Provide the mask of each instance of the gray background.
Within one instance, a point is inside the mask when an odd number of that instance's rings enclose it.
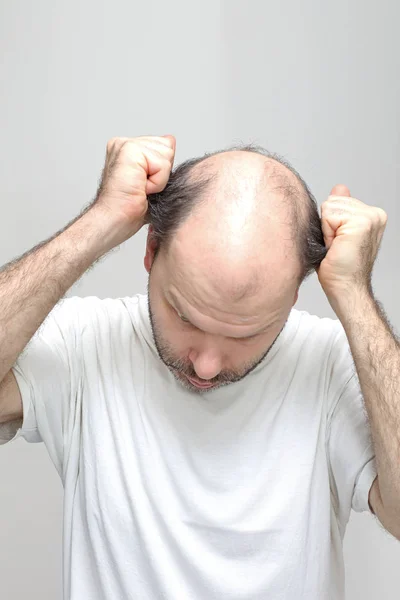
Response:
[[[398,262],[399,192],[399,68],[400,44],[397,28],[399,13],[397,0],[374,2],[358,0],[281,2],[253,1],[201,2],[57,1],[0,0],[0,132],[0,180],[1,184],[0,263],[5,263],[64,226],[94,196],[104,159],[108,137],[173,134],[177,137],[177,161],[240,141],[259,143],[285,156],[305,178],[321,205],[335,183],[347,184],[353,196],[387,211],[389,219],[374,277],[374,288],[397,331],[400,323]],[[42,445],[18,441],[0,450],[0,598],[53,600],[61,598],[61,531],[62,487]],[[348,600],[398,599],[400,591],[400,544],[383,531],[368,514],[352,515],[345,540]],[[143,266],[145,230],[104,259],[71,289],[70,294],[116,297],[145,291],[147,276]],[[296,307],[323,316],[334,316],[315,275],[303,287]]]

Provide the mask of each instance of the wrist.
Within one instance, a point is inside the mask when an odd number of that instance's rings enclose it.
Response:
[[[368,316],[375,307],[375,301],[372,289],[367,287],[353,287],[352,289],[335,296],[335,298],[330,300],[331,305],[339,319],[345,328],[355,322],[360,322],[366,318],[368,318]]]
[[[94,204],[87,212],[82,215],[74,225],[76,225],[76,232],[81,239],[82,243],[87,245],[88,250],[92,253],[96,260],[134,235],[141,227],[143,223],[128,223],[126,218],[119,216],[105,206]]]

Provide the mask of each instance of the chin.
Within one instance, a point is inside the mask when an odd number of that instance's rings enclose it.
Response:
[[[214,385],[208,388],[207,387],[203,388],[198,387],[190,382],[185,375],[181,372],[175,369],[171,369],[175,377],[187,390],[200,394],[204,394],[208,392],[211,392],[215,390],[235,382],[231,381],[216,382]]]

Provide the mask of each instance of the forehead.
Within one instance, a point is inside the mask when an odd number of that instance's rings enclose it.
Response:
[[[256,225],[224,218],[219,222],[215,220],[208,221],[205,216],[192,215],[178,230],[172,239],[165,256],[164,268],[168,271],[168,276],[178,286],[191,285],[209,295],[213,293],[234,303],[244,299],[261,297],[266,291],[271,296],[278,296],[287,289],[298,276],[299,264],[295,242],[285,233],[286,229],[275,223],[269,226],[264,223],[261,231]]]
[[[181,315],[199,330],[215,335],[219,335],[230,338],[242,338],[251,337],[264,332],[281,321],[286,314],[286,308],[283,304],[279,305],[273,310],[252,304],[240,305],[229,305],[225,303],[220,304],[213,298],[208,298],[206,302],[199,300],[195,293],[187,293],[189,289],[181,290],[171,283],[166,287],[165,296],[170,305]],[[287,306],[290,311],[291,307],[288,302]]]
[[[287,304],[287,299],[293,290],[298,268],[297,253],[292,239],[287,207],[281,202],[282,190],[267,189],[262,183],[265,179],[254,177],[254,171],[244,169],[237,156],[247,153],[235,153],[235,168],[229,165],[231,176],[224,185],[226,178],[218,177],[217,185],[212,185],[173,235],[159,271],[167,295],[181,298],[182,308],[198,310],[220,320],[226,315],[231,320],[241,322],[246,319],[260,320],[261,315],[279,313]]]
[[[261,328],[273,320],[291,309],[290,300],[295,292],[295,287],[291,281],[282,277],[282,273],[277,277],[272,278],[268,276],[251,279],[246,278],[241,282],[230,273],[222,273],[216,264],[210,264],[206,270],[194,261],[175,261],[173,255],[169,255],[164,264],[160,264],[159,272],[161,276],[163,293],[166,299],[172,306],[191,320],[201,329],[240,326],[247,324],[255,329]],[[232,332],[224,330],[224,334],[231,336]],[[250,335],[255,331],[246,331]]]

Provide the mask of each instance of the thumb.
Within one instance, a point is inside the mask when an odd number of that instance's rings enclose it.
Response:
[[[161,136],[169,139],[172,144],[172,147],[175,151],[176,147],[176,139],[173,135],[169,134],[168,134]]]
[[[336,184],[332,189],[330,195],[351,197],[351,194],[349,189],[346,185],[342,184]]]

